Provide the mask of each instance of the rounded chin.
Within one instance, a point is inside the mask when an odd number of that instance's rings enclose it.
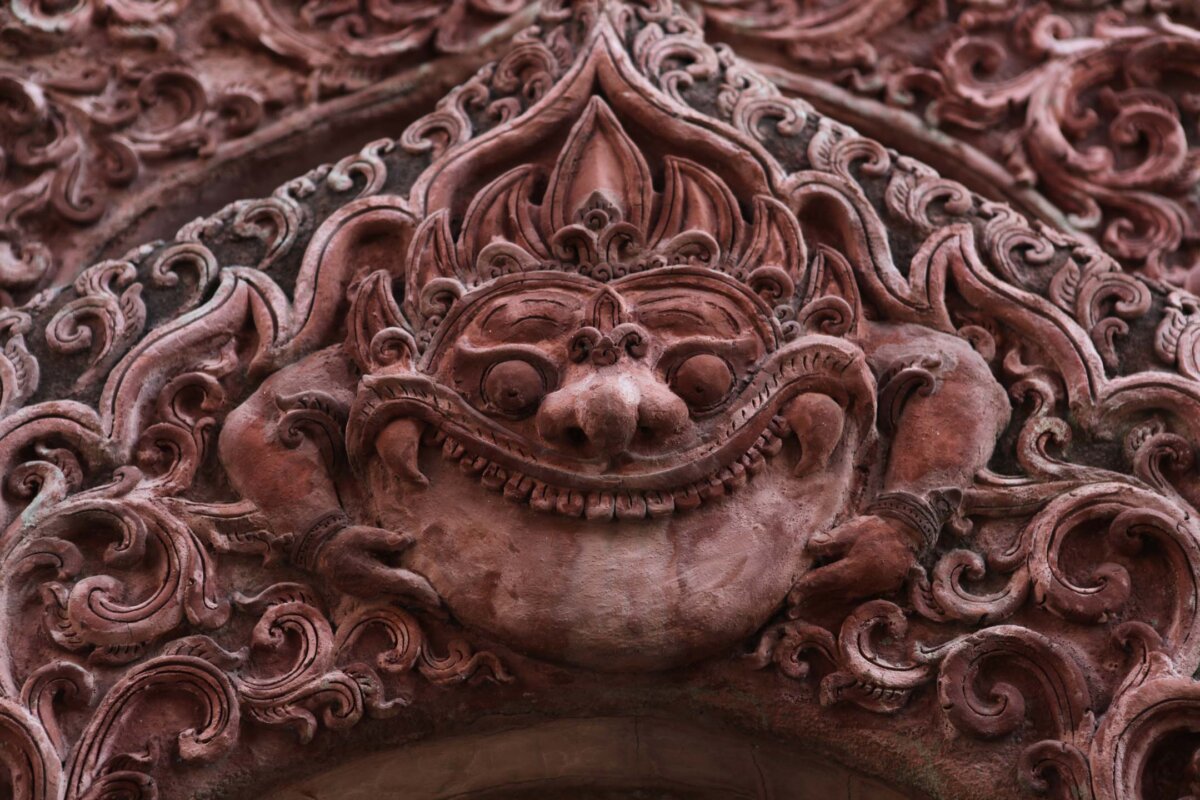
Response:
[[[830,489],[828,478],[795,478],[788,458],[778,458],[732,497],[662,517],[601,522],[539,511],[491,492],[450,464],[429,461],[430,487],[407,497],[374,497],[384,526],[411,532],[416,540],[403,564],[429,579],[458,621],[493,641],[532,658],[603,672],[644,672],[675,668],[735,652],[777,612],[805,565],[804,547],[810,533],[827,529],[843,508],[844,494]]]

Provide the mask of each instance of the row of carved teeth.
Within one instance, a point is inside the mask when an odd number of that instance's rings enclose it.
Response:
[[[470,451],[467,445],[439,429],[434,429],[429,445],[441,445],[442,454],[447,460],[457,463],[464,474],[476,477],[485,488],[500,492],[512,502],[531,505],[536,510],[592,520],[633,519],[667,516],[677,511],[686,511],[733,492],[742,487],[763,469],[767,459],[779,453],[790,429],[783,417],[775,416],[748,450],[736,460],[704,479],[673,490],[636,489],[588,491],[551,485],[510,470]]]

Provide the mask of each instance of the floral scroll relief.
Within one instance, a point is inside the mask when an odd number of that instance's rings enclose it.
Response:
[[[1049,200],[1035,207],[1093,237],[1126,267],[1183,285],[1195,256],[1195,212],[1187,192],[1196,159],[1189,138],[1194,110],[1187,92],[1168,88],[1192,78],[1194,19],[1184,4],[1125,3],[1120,12],[1068,4],[966,4],[960,9],[888,0],[807,10],[787,4],[707,2],[698,5],[713,36],[749,43],[756,57],[780,52],[784,87],[815,85],[817,94],[841,90],[883,101],[879,120],[897,111],[914,114],[905,127],[921,138],[917,116],[982,155],[976,169],[988,174],[987,161],[1005,165],[1014,193],[1030,186]],[[117,56],[100,67],[80,62],[4,76],[6,95],[15,109],[4,128],[14,139],[9,174],[12,199],[2,221],[5,291],[23,298],[54,275],[66,253],[62,239],[41,233],[43,217],[92,226],[107,212],[104,198],[119,196],[176,164],[203,157],[273,122],[299,118],[322,97],[361,93],[426,52],[451,55],[472,50],[473,43],[511,34],[530,13],[529,4],[445,2],[394,7],[368,3],[310,2],[296,6],[264,0],[209,9],[188,3],[82,2],[56,7],[18,1],[0,23],[6,39],[22,59],[94,39]],[[256,72],[271,71],[273,80],[224,80],[207,66],[209,57],[252,60]],[[210,46],[213,31],[234,36],[243,50]],[[178,59],[146,54],[145,49],[182,52]],[[278,62],[257,61],[258,53],[271,53]]]
[[[536,28],[401,135],[184,227],[177,236],[92,267],[73,285],[0,317],[0,440],[4,622],[0,652],[0,762],[19,797],[135,796],[207,785],[270,732],[288,732],[301,758],[371,728],[411,733],[409,711],[449,695],[463,720],[489,707],[511,678],[550,713],[611,713],[624,699],[725,682],[790,719],[831,719],[830,742],[864,724],[883,740],[917,718],[929,743],[953,735],[971,754],[1006,760],[1004,792],[1115,799],[1191,792],[1186,766],[1147,783],[1147,764],[1184,764],[1197,657],[1197,485],[1193,473],[1200,395],[1190,348],[1195,299],[1119,271],[1104,252],[1035,224],[784,96],[671,5],[610,3],[548,8]],[[735,541],[704,562],[782,543],[796,562],[764,557],[718,602],[679,603],[676,626],[655,615],[663,590],[639,606],[637,569],[605,570],[604,593],[564,584],[553,559],[620,525],[649,537],[700,525],[695,544]],[[632,428],[588,404],[599,374],[642,398]],[[533,559],[537,578],[513,585],[499,564],[546,532],[565,533]],[[930,446],[920,435],[948,415],[973,432],[962,447]],[[514,548],[484,549],[503,528]],[[137,721],[156,704],[149,741]],[[755,595],[778,572],[778,592]],[[557,590],[554,603],[521,602]]]
[[[886,1],[868,4],[839,3],[811,12],[783,4],[767,10],[754,3],[703,3],[713,34],[774,48],[756,51],[787,69],[778,73],[782,84],[803,87],[823,82],[883,103],[874,113],[881,123],[902,112],[919,116],[907,134],[920,139],[922,125],[933,126],[1007,169],[1010,183],[1039,190],[1076,230],[1091,235],[1127,268],[1194,289],[1188,281],[1196,260],[1197,214],[1188,190],[1196,179],[1195,103],[1186,83],[1195,78],[1196,16],[1184,4],[1124,4],[1120,10],[1066,3],[967,3],[951,11],[942,5]]]
[[[179,0],[81,0],[67,3],[15,0],[0,11],[0,191],[0,301],[28,300],[37,289],[75,277],[71,261],[94,256],[76,251],[77,242],[88,242],[88,228],[115,222],[114,202],[173,179],[183,169],[225,154],[253,135],[275,137],[307,116],[320,116],[323,100],[361,92],[429,56],[467,53],[488,36],[507,35],[509,19],[529,16],[521,3],[446,2],[408,10],[376,3],[350,4],[313,1],[296,8],[277,2],[202,4]]]

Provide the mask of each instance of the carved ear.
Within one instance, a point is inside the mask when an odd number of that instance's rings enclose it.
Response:
[[[321,258],[324,265],[335,261],[348,264],[352,279],[357,280],[372,272],[383,271],[395,278],[403,277],[405,270],[405,256],[414,233],[416,218],[406,209],[389,205],[379,206],[363,205],[357,213],[352,213],[338,225],[322,249]]]
[[[395,297],[393,276],[384,270],[379,270],[370,274],[359,284],[351,288],[351,309],[347,324],[348,330],[347,349],[363,373],[375,373],[391,365],[410,369],[416,356],[416,344],[410,325],[401,312]]]
[[[803,331],[828,335],[840,336],[856,331],[862,317],[860,296],[853,269],[843,255],[827,245],[821,244],[816,247],[816,251],[807,273],[798,308],[796,321]]]
[[[351,311],[348,319],[347,350],[363,372],[372,372],[415,354],[415,346],[406,354],[405,335],[411,341],[411,328],[401,314],[395,290],[404,286],[406,252],[414,235],[414,218],[406,209],[394,206],[365,205],[340,223],[321,250],[321,270],[340,268],[353,277],[348,292],[351,299]],[[384,330],[395,331],[390,341],[373,348],[372,341]]]
[[[810,184],[797,193],[795,208],[797,218],[808,241],[814,244],[823,244],[844,254],[855,269],[869,270],[873,263],[871,245],[861,217],[842,193],[829,187]]]
[[[904,271],[898,268],[893,258],[887,230],[860,189],[833,175],[816,175],[808,173],[791,192],[793,207],[806,240],[814,250],[821,245],[842,256],[850,268],[859,295],[890,320],[918,323],[949,332],[954,330],[940,294],[943,279],[938,269],[927,263],[933,254],[926,249],[943,241],[946,237],[930,236],[911,258]]]
[[[403,308],[412,319],[420,319],[421,295],[425,288],[441,279],[447,278],[462,283],[467,283],[458,261],[449,224],[449,210],[443,209],[432,214],[425,219],[415,233],[409,250],[405,297]]]

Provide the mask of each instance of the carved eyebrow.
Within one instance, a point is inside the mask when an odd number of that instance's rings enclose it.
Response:
[[[524,299],[520,301],[520,305],[537,304],[547,304],[559,307],[565,309],[569,308],[567,304],[559,300],[551,298],[534,298],[530,299]]]
[[[649,299],[639,304],[639,317],[645,322],[649,323],[656,317],[681,316],[701,324],[711,323],[710,317],[696,311],[692,308],[680,307],[677,303],[689,296],[682,294],[675,294],[656,298]],[[701,308],[714,311],[722,317],[724,322],[735,331],[741,329],[737,318],[721,305],[707,300],[701,300]],[[663,309],[652,307],[669,303],[674,304],[667,308]]]
[[[541,321],[547,321],[561,328],[566,328],[569,324],[569,320],[564,320],[561,314],[557,316],[553,315],[553,311],[562,311],[569,315],[570,310],[567,304],[550,298],[526,298],[512,304],[505,302],[498,303],[489,310],[482,319],[480,324],[485,327],[491,323],[493,317],[499,313],[513,311],[512,306],[548,306],[553,307],[546,313],[527,313],[523,314],[510,324],[515,325],[528,320]]]
[[[552,326],[557,331],[564,331],[568,329],[569,325],[561,319],[546,315],[536,314],[523,316],[510,324],[514,329],[531,324],[542,323],[547,323]]]
[[[644,314],[640,314],[643,320],[671,316],[679,316],[686,317],[694,321],[702,324],[708,321],[706,318],[692,310],[688,309],[671,307],[664,309],[650,309]]]

